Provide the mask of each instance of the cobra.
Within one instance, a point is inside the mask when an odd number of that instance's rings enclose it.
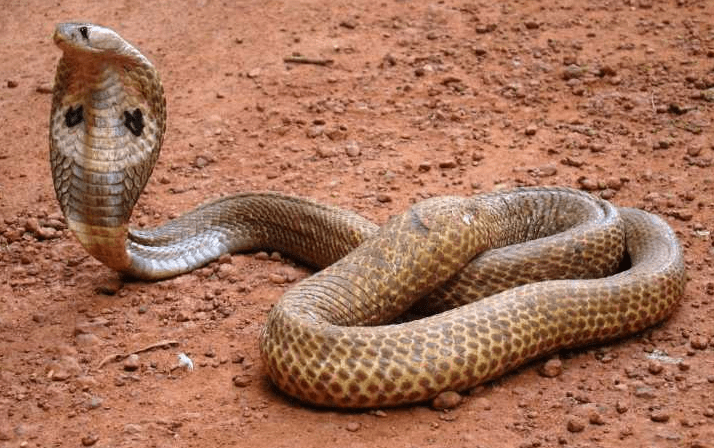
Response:
[[[497,377],[528,361],[560,349],[607,341],[636,333],[668,317],[684,293],[685,273],[681,247],[673,231],[661,218],[640,210],[618,207],[580,191],[559,187],[519,189],[463,198],[450,196],[421,201],[380,227],[353,212],[278,193],[243,193],[209,202],[155,229],[138,230],[128,227],[132,209],[151,173],[162,143],[167,115],[160,75],[147,58],[115,32],[99,25],[67,23],[58,25],[53,38],[63,53],[57,68],[50,120],[50,159],[56,194],[68,225],[88,252],[107,266],[126,275],[152,280],[180,275],[230,252],[275,249],[322,270],[291,288],[270,311],[259,341],[260,352],[272,381],[286,393],[315,405],[356,408],[389,406],[426,400],[445,390],[463,390]],[[438,309],[454,308],[422,319],[393,323],[412,307]]]

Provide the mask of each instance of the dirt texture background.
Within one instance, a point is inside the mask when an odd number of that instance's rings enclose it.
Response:
[[[714,2],[703,0],[383,1],[170,1],[27,2],[5,1],[0,18],[0,359],[0,447],[95,446],[405,447],[428,446],[509,447],[714,447],[714,254],[710,232],[714,221],[712,121],[714,114]],[[267,379],[257,351],[257,337],[267,312],[285,290],[310,272],[276,254],[235,254],[185,276],[154,283],[125,281],[87,255],[65,227],[54,196],[48,162],[47,127],[55,65],[61,54],[50,39],[55,23],[81,19],[110,26],[139,47],[157,66],[165,83],[169,120],[163,153],[132,218],[136,226],[154,226],[214,197],[250,190],[276,190],[351,208],[380,223],[422,198],[447,194],[465,195],[522,185],[564,185],[590,190],[618,204],[643,208],[664,216],[682,239],[690,279],[681,305],[667,322],[642,334],[608,345],[560,353],[547,364],[543,359],[465,394],[458,408],[436,412],[428,404],[366,412],[341,412],[307,407],[279,393]],[[126,354],[161,341],[174,341],[177,345],[140,352],[137,358],[114,361],[108,355]],[[288,63],[284,58],[298,55],[331,62],[325,65]],[[187,353],[196,367],[192,371],[178,366],[177,353]]]

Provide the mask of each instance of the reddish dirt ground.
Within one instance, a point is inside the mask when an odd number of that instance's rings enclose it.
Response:
[[[320,1],[214,2],[93,2],[7,2],[0,17],[0,259],[0,447],[91,446],[240,446],[263,447],[359,446],[578,447],[714,447],[714,254],[710,232],[714,221],[712,120],[714,113],[714,3],[704,0],[567,0],[476,2],[458,0],[361,2]],[[250,254],[233,256],[181,277],[156,283],[128,282],[89,257],[65,228],[54,196],[48,164],[47,126],[55,65],[60,55],[50,38],[55,22],[81,19],[114,27],[155,62],[164,81],[170,114],[163,154],[132,218],[137,226],[154,226],[211,198],[239,191],[272,190],[309,197],[352,209],[380,223],[422,198],[446,194],[469,194],[522,185],[564,185],[588,189],[620,205],[638,206],[664,216],[677,232],[685,249],[689,280],[682,303],[666,323],[633,337],[609,345],[559,353],[563,372],[552,378],[539,375],[544,359],[464,394],[463,404],[449,411],[433,411],[427,404],[368,412],[340,412],[310,408],[281,395],[268,381],[257,350],[257,336],[271,305],[307,271],[282,258]],[[141,352],[136,363],[102,360],[170,339],[178,345]],[[325,66],[285,63],[284,57],[297,55],[334,61]],[[196,363],[193,371],[175,367],[182,351]]]

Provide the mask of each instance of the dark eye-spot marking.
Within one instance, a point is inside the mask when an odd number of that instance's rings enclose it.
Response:
[[[70,106],[65,115],[65,123],[68,128],[71,128],[78,124],[82,122],[83,118],[83,106],[79,104],[75,110]]]
[[[83,26],[79,28],[79,30],[81,34],[84,39],[88,39],[88,28],[85,26]]]
[[[127,128],[137,137],[141,135],[144,127],[143,116],[141,110],[137,108],[133,113],[127,112],[129,111],[124,111],[124,116],[125,120],[124,123]]]

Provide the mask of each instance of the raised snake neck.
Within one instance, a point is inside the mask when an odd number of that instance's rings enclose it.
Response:
[[[342,407],[386,406],[425,400],[445,390],[463,390],[495,377],[531,359],[562,348],[603,341],[640,331],[669,315],[684,291],[684,266],[681,248],[671,228],[658,217],[636,209],[620,209],[587,194],[564,188],[519,189],[468,198],[442,197],[418,203],[380,228],[355,213],[278,193],[245,193],[210,202],[156,229],[129,230],[130,213],[152,170],[159,153],[165,128],[165,102],[160,77],[148,59],[113,31],[95,24],[58,24],[53,39],[64,52],[57,69],[50,124],[50,158],[56,194],[68,224],[89,253],[113,269],[138,278],[159,279],[193,270],[228,252],[273,248],[322,269],[287,292],[271,311],[260,337],[260,351],[272,379],[283,391],[313,404]],[[439,309],[475,302],[425,319],[394,325],[388,323],[412,306]],[[612,276],[626,249],[632,267]],[[609,276],[593,280],[563,280],[526,284],[553,278],[588,278]]]

